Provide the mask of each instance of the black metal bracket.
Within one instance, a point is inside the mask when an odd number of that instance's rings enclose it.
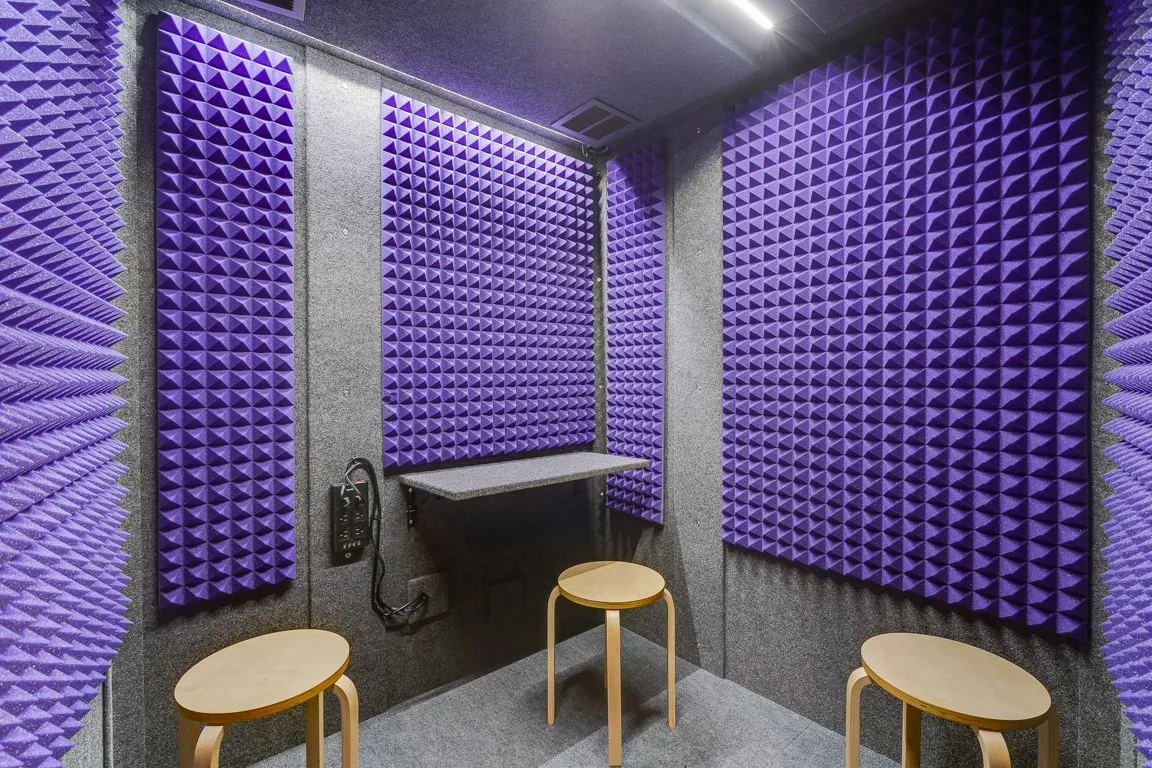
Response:
[[[418,510],[416,499],[416,489],[410,486],[405,486],[406,507],[407,515],[407,523],[409,528],[414,527]]]

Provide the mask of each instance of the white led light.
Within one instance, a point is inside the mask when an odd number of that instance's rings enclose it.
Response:
[[[739,9],[754,22],[764,30],[770,30],[774,27],[774,23],[760,9],[752,0],[731,0],[729,1]]]

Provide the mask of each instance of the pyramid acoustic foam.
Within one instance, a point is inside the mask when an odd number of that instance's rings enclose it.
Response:
[[[124,380],[111,370],[125,358],[112,347],[124,336],[112,324],[124,314],[111,303],[124,292],[113,279],[123,270],[115,255],[119,250],[119,148],[118,19],[116,0],[0,0],[0,321],[0,768],[58,767],[100,686],[127,627],[122,522],[126,514],[117,504],[125,493],[116,480],[126,469],[115,460],[124,446],[113,437],[125,425],[113,415],[124,402],[113,393]]]
[[[1121,415],[1105,427],[1121,440],[1104,452],[1117,466],[1105,476],[1115,493],[1104,502],[1114,518],[1103,526],[1111,542],[1103,549],[1109,566],[1103,577],[1107,587],[1104,651],[1140,751],[1147,760],[1152,760],[1152,557],[1152,390],[1152,300],[1152,180],[1147,172],[1152,150],[1152,1],[1110,0],[1110,94],[1112,139],[1107,150],[1114,160],[1106,177],[1115,185],[1106,202],[1115,209],[1106,228],[1116,236],[1106,251],[1116,262],[1106,277],[1119,288],[1105,302],[1122,314],[1105,328],[1122,339],[1106,352],[1122,364],[1105,377],[1123,390],[1104,401]]]
[[[664,371],[664,160],[662,144],[653,143],[608,162],[607,213],[608,420],[607,443],[608,453],[645,458],[651,462],[648,468],[608,476],[606,508],[663,523]]]
[[[293,76],[290,58],[166,13],[159,22],[157,72],[157,191],[158,581],[161,608],[173,608],[282,582],[294,577],[293,244]]]
[[[594,435],[593,259],[593,177],[589,164],[390,92],[384,92],[382,116],[382,293],[384,466],[395,467],[538,450],[592,442]]]
[[[1090,90],[1089,19],[1077,2],[977,0],[969,9],[912,29],[735,106],[728,115],[724,141],[723,437],[724,463],[723,538],[732,544],[1057,633],[1076,635],[1085,632],[1089,598],[1088,423],[1090,299],[1089,270]]]

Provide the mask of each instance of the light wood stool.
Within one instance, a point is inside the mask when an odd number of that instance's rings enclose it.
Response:
[[[354,684],[344,673],[349,661],[349,645],[342,636],[323,630],[304,629],[271,633],[237,643],[212,654],[189,669],[177,683],[174,692],[178,713],[180,768],[219,768],[219,752],[225,730],[232,724],[271,715],[305,702],[306,706],[306,759],[308,768],[323,768],[323,693],[330,689],[340,701],[342,720],[342,768],[358,768],[358,696]]]
[[[658,572],[644,566],[627,562],[597,561],[571,567],[561,574],[548,602],[547,643],[547,722],[553,725],[555,718],[555,602],[560,594],[574,603],[606,611],[605,661],[608,708],[609,766],[622,766],[620,627],[620,610],[644,606],[663,598],[667,608],[667,657],[668,723],[670,728],[675,728],[675,616],[674,603],[663,578]]]
[[[846,768],[860,768],[860,691],[873,682],[903,702],[903,733],[902,768],[920,768],[922,712],[926,712],[972,727],[981,746],[984,768],[1010,768],[1011,762],[1002,731],[1039,727],[1039,768],[1058,768],[1059,748],[1058,716],[1047,690],[1035,677],[1009,661],[981,649],[944,638],[918,634],[896,633],[876,636],[865,642],[861,649],[862,667],[853,672],[847,683],[846,740]]]

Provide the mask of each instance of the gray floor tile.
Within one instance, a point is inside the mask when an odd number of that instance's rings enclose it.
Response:
[[[806,719],[734,684],[701,670],[682,681],[677,688],[677,727],[669,730],[666,719],[667,693],[661,693],[624,718],[624,762],[630,768],[684,768],[699,766],[744,766],[757,764],[739,757],[756,746],[763,755],[773,755],[798,737],[809,724]],[[606,764],[608,730],[603,725],[596,733],[545,764],[545,768],[571,768]]]
[[[840,768],[844,765],[845,753],[844,736],[814,723],[809,723],[802,733],[782,750],[763,763],[764,768]],[[866,748],[861,749],[861,768],[896,768],[898,764]]]

